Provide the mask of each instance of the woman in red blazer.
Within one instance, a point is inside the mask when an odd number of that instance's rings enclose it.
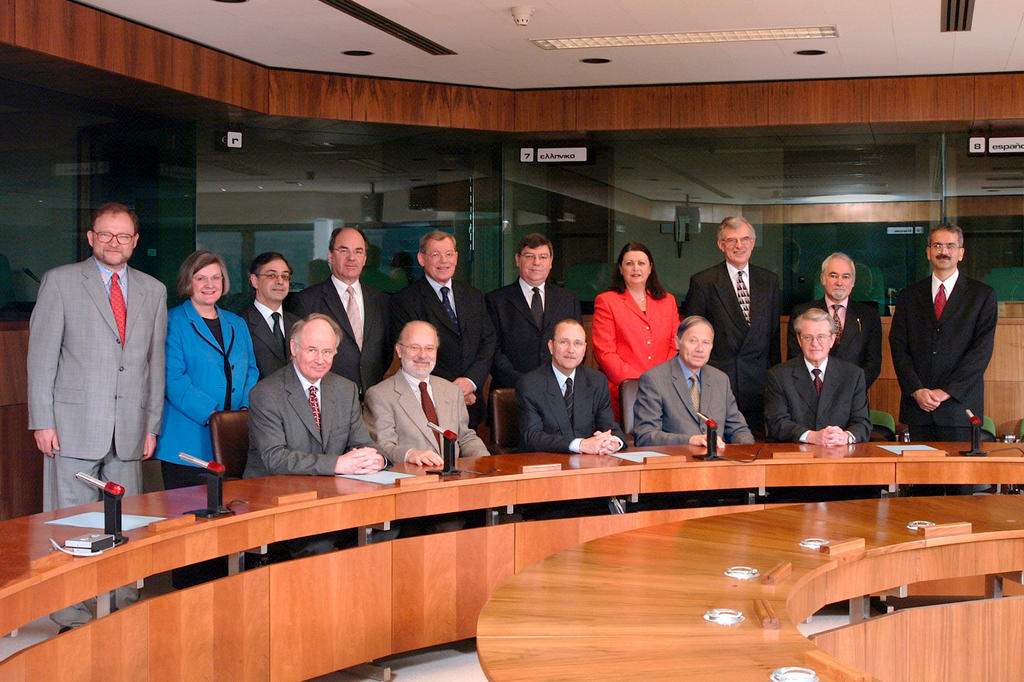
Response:
[[[676,355],[675,335],[679,322],[678,305],[673,295],[665,291],[658,278],[653,258],[648,248],[641,243],[632,242],[626,244],[619,253],[616,270],[613,274],[610,290],[596,296],[592,326],[592,338],[595,358],[601,371],[608,377],[614,416],[621,422],[621,412],[618,387],[624,379],[637,378],[644,372]]]

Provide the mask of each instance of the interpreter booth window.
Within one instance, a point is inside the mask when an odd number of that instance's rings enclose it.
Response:
[[[369,242],[367,262],[360,280],[388,292],[396,292],[423,275],[417,257],[420,236],[437,229],[456,236],[460,256],[456,277],[487,290],[495,282],[500,228],[498,146],[481,135],[403,126],[387,126],[288,119],[274,128],[247,126],[242,132],[242,148],[229,148],[220,143],[214,128],[201,135],[197,164],[197,246],[223,255],[233,281],[247,283],[234,287],[221,305],[238,310],[248,304],[248,267],[255,256],[268,250],[284,254],[293,269],[291,289],[296,292],[331,276],[327,259],[329,235],[339,226],[361,227]]]
[[[959,268],[971,277],[985,282],[995,290],[1000,317],[1024,317],[1024,154],[971,154],[969,133],[947,135],[946,158],[946,207],[950,219],[965,230],[965,257]]]
[[[182,252],[188,254],[194,241],[195,129],[191,124],[7,80],[0,80],[0,141],[5,153],[0,156],[0,319],[27,319],[36,300],[40,279],[47,270],[91,256],[87,235],[94,210],[108,201],[118,201],[134,208],[140,217],[140,238],[130,264],[171,284],[174,274],[165,268],[165,259],[178,262]]]
[[[585,306],[608,287],[619,250],[628,242],[643,242],[652,252],[662,284],[682,302],[692,275],[724,260],[717,243],[717,226],[724,217],[742,214],[757,229],[756,246],[751,262],[778,273],[782,285],[784,314],[795,304],[821,296],[820,263],[832,251],[846,251],[858,265],[855,298],[874,302],[885,315],[897,292],[928,269],[924,251],[928,228],[941,220],[943,204],[942,136],[938,134],[847,134],[781,135],[735,131],[714,134],[677,131],[647,131],[632,133],[594,133],[582,140],[522,141],[504,147],[503,245],[506,255],[501,279],[507,283],[516,277],[510,254],[524,233],[547,233],[556,248],[552,279],[577,292]],[[521,148],[538,145],[587,148],[587,161],[580,163],[545,163],[521,156]]]

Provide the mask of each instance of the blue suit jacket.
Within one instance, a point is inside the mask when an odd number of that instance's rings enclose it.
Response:
[[[166,396],[163,415],[163,428],[157,447],[156,458],[176,464],[185,464],[178,459],[178,453],[183,452],[208,461],[213,458],[208,421],[213,412],[225,409],[224,400],[226,385],[224,358],[219,345],[191,302],[186,301],[168,312],[168,327],[166,345]],[[257,382],[259,374],[247,325],[241,317],[217,307],[225,348],[231,368],[232,386],[231,409],[247,407],[249,392]]]

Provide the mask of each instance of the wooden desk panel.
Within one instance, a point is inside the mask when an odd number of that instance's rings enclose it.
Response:
[[[629,495],[638,492],[640,487],[640,468],[636,465],[611,471],[582,470],[578,471],[545,472],[538,474],[525,475],[517,484],[517,502],[521,504],[585,498]]]

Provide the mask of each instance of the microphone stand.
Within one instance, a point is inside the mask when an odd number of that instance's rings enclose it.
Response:
[[[705,461],[724,460],[724,458],[718,455],[717,448],[717,423],[709,417],[698,412],[697,415],[706,426],[705,433],[707,441],[707,451],[705,455],[695,455],[694,458]]]
[[[201,472],[206,481],[207,495],[207,507],[203,509],[192,510],[184,513],[203,518],[215,518],[221,516],[234,514],[234,511],[224,506],[223,501],[223,476],[226,469],[223,464],[215,461],[208,462],[182,452],[178,456],[180,460],[201,468]]]
[[[126,543],[128,539],[122,535],[122,499],[125,491],[122,485],[112,482],[104,482],[84,472],[76,472],[75,477],[101,491],[103,495],[104,511],[104,533],[113,536],[115,546]]]
[[[982,420],[975,415],[969,408],[965,411],[971,425],[971,446],[970,450],[960,451],[960,455],[973,457],[986,456],[986,453],[980,449],[980,433]]]

